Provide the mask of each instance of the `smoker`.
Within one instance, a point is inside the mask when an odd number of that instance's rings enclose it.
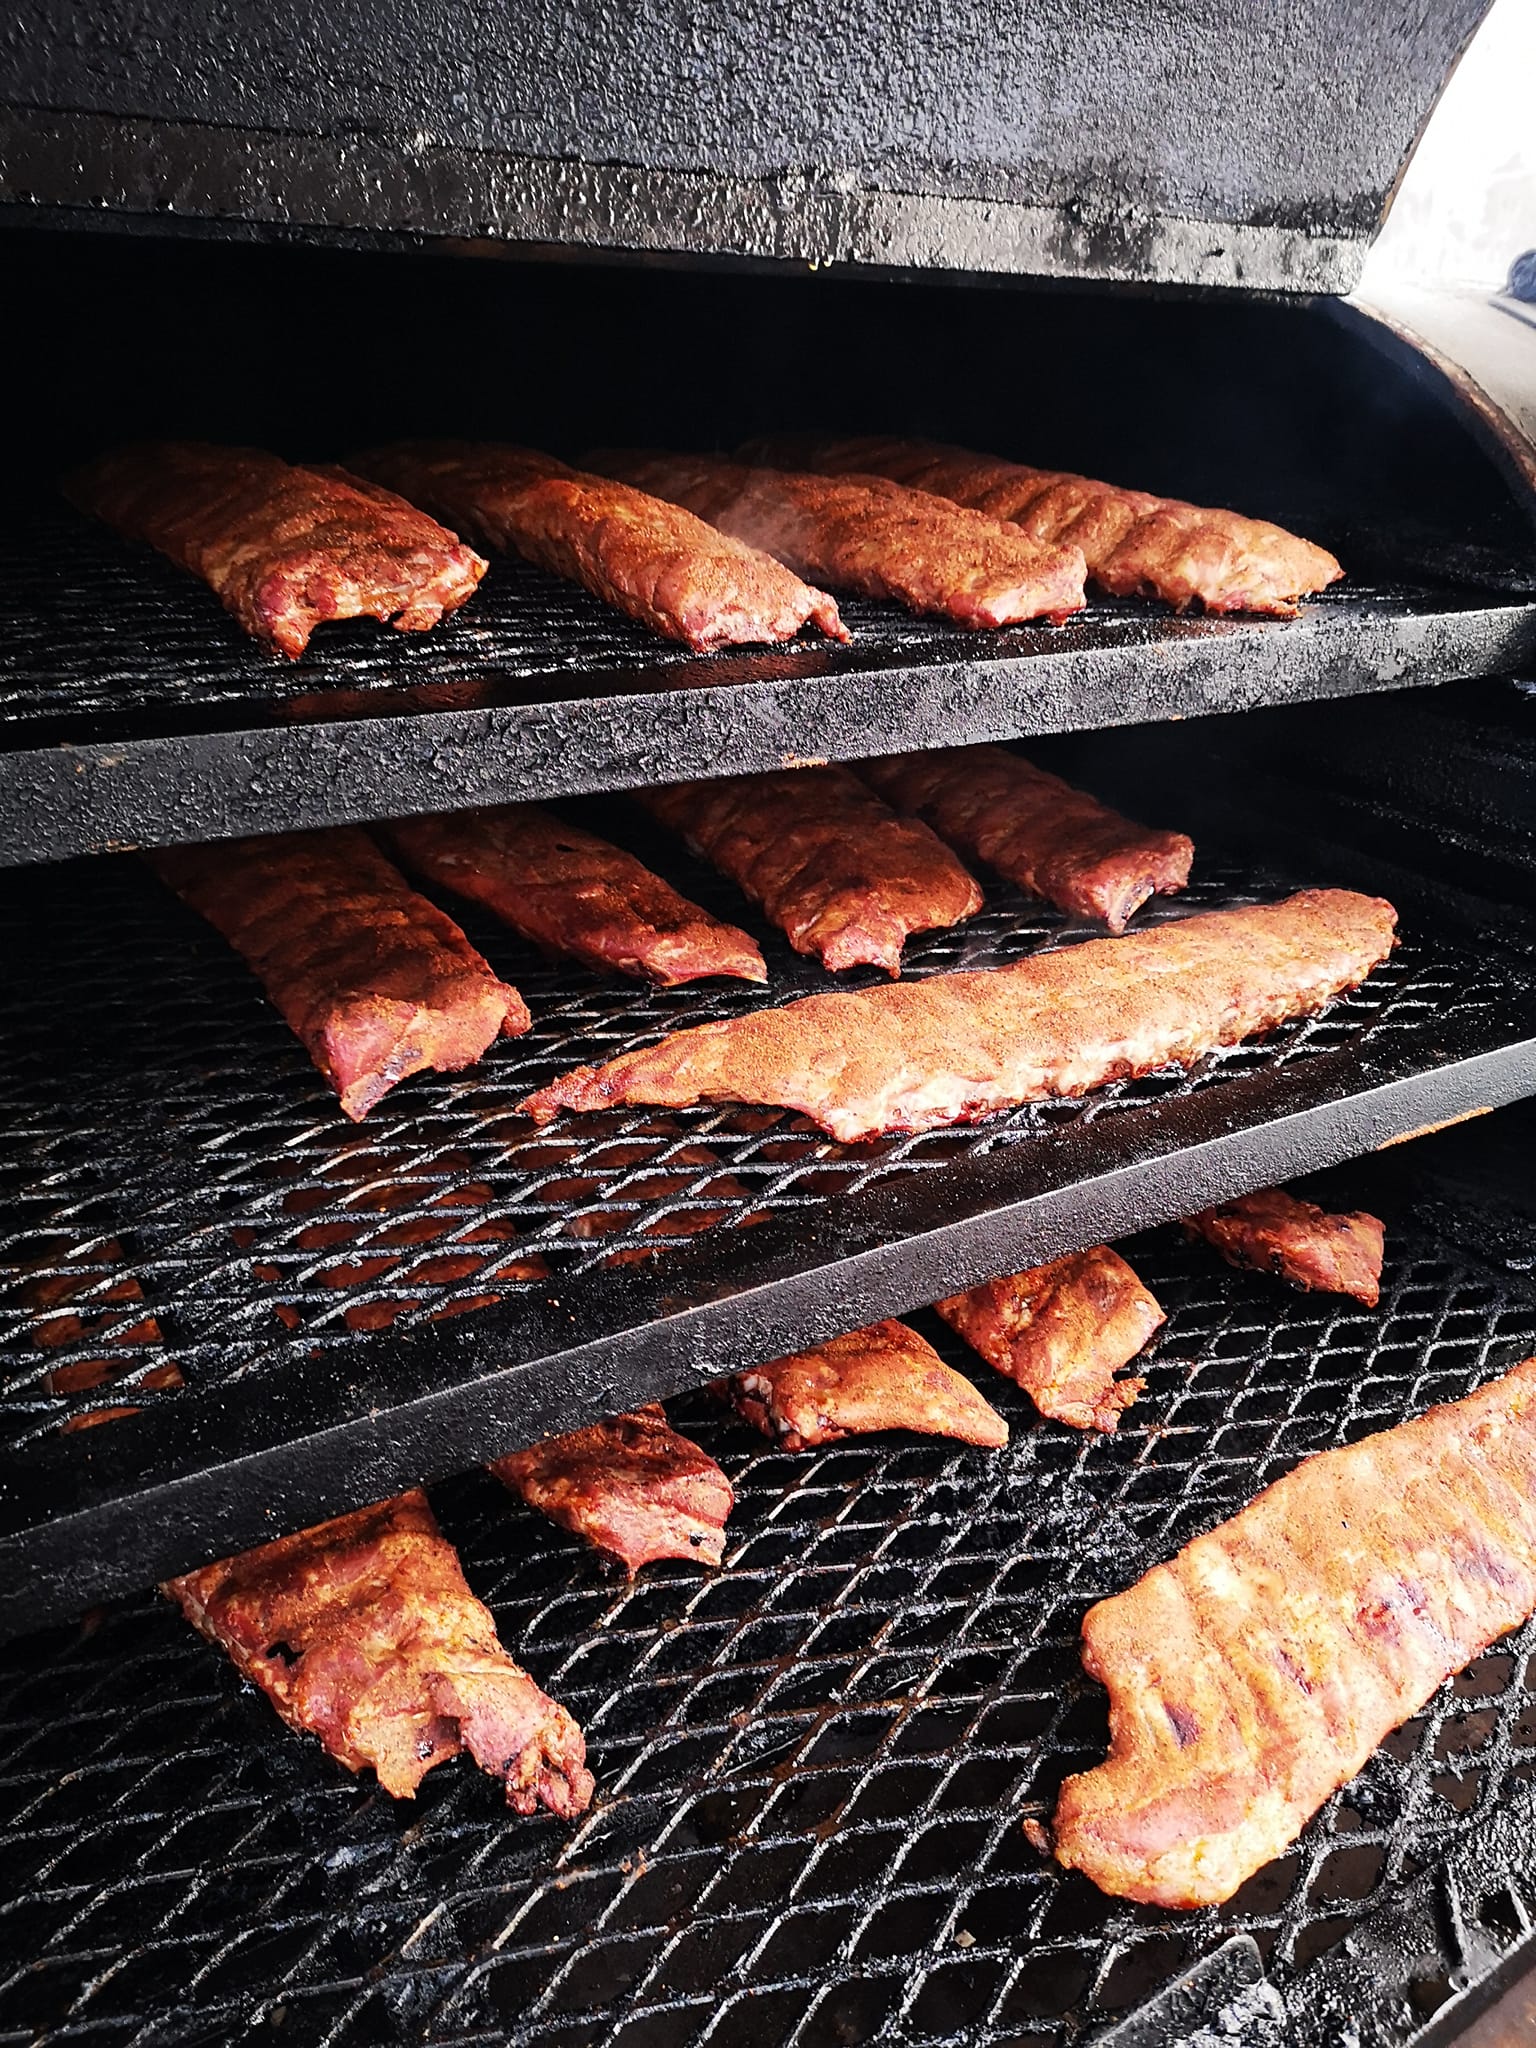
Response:
[[[0,2040],[96,2043],[920,2044],[1426,2043],[1450,2039],[1529,1962],[1536,1918],[1536,1625],[1477,1659],[1229,1905],[1180,1915],[1113,1901],[1045,1859],[1022,1831],[1106,1745],[1104,1697],[1078,1667],[1081,1615],[1312,1452],[1399,1421],[1536,1351],[1529,1150],[1536,1139],[1536,712],[1536,337],[1494,297],[1357,293],[1364,252],[1481,0],[1453,0],[1391,30],[1367,4],[1137,8],[692,4],[419,9],[24,3],[0,52],[0,171],[13,360],[0,669],[4,1457],[0,1464]],[[470,1074],[417,1079],[352,1128],[232,955],[152,881],[133,849],[543,797],[598,819],[650,781],[1002,740],[1197,842],[1196,908],[1333,882],[1389,895],[1404,929],[1391,961],[1323,1014],[1200,1064],[964,1127],[840,1146],[782,1114],[614,1111],[533,1130],[511,1106],[561,1069],[763,999],[715,985],[644,991],[539,962],[487,918],[464,925],[528,997],[535,1028]],[[1069,623],[974,635],[854,601],[852,643],[690,656],[532,567],[502,559],[451,627],[407,640],[366,624],[330,628],[289,668],[245,641],[194,581],[73,516],[55,493],[65,464],[127,437],[189,434],[319,457],[411,428],[578,450],[611,442],[704,447],[790,430],[921,433],[1274,518],[1334,548],[1348,576],[1288,622],[1099,599]],[[600,1795],[579,1825],[507,1815],[484,1779],[446,1768],[402,1806],[297,1740],[150,1589],[158,1579],[424,1482],[505,1642],[586,1727]],[[879,1438],[796,1455],[750,1448],[701,1390],[716,1377],[1070,1250],[1125,1238],[1171,1318],[1117,1434],[1069,1442],[999,1383],[1008,1451]],[[480,1461],[649,1398],[673,1398],[738,1488],[724,1571],[658,1566],[626,1585],[500,1496]],[[1383,1304],[1371,1314],[1230,1273],[1175,1228],[1198,1206],[1282,1181],[1388,1221]],[[980,918],[910,945],[913,972],[1001,963],[1057,930],[1055,913],[992,887]],[[742,906],[700,867],[655,848],[655,864],[735,922]],[[778,1000],[826,981],[768,938]]]

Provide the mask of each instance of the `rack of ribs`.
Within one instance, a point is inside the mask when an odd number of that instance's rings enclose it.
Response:
[[[685,507],[721,530],[774,556],[797,572],[833,590],[897,603],[972,628],[996,627],[1041,618],[1058,621],[1083,608],[1084,562],[1076,544],[1042,543],[1014,526],[872,475],[834,477],[751,466],[718,458],[621,450],[597,452],[589,458],[595,468]]]
[[[949,1366],[920,1334],[898,1320],[885,1320],[778,1361],[732,1375],[725,1388],[738,1413],[784,1450],[795,1452],[851,1436],[899,1428],[996,1448],[1008,1442],[1007,1424],[968,1380]]]
[[[785,438],[747,444],[738,457],[830,474],[875,473],[1014,524],[1042,542],[1080,547],[1089,577],[1101,590],[1117,596],[1147,595],[1164,599],[1181,610],[1198,603],[1206,610],[1294,616],[1299,598],[1324,589],[1344,573],[1330,552],[1278,526],[1228,510],[1202,507],[1065,473],[1000,460],[941,443],[892,437],[837,439]]]
[[[349,459],[354,468],[437,512],[486,545],[522,556],[594,595],[666,637],[702,653],[726,645],[785,641],[809,624],[836,641],[850,638],[831,596],[808,585],[770,554],[718,530],[679,505],[611,478],[574,469],[541,452],[508,444],[450,441],[407,441],[366,450]]]
[[[1197,1061],[1209,1053],[1316,1010],[1365,978],[1391,951],[1396,914],[1387,902],[1347,890],[1306,890],[1275,904],[1203,913],[1125,937],[1088,940],[993,969],[940,975],[868,990],[830,993],[687,1030],[598,1066],[577,1068],[534,1093],[519,1108],[539,1123],[564,1109],[582,1111],[635,1103],[680,1107],[706,1100],[776,1106],[801,1112],[840,1141],[972,1121],[1019,1103],[1079,1095],[1107,1083]]]
[[[988,1363],[1023,1387],[1043,1416],[1079,1429],[1113,1432],[1120,1414],[1145,1389],[1143,1378],[1117,1379],[1118,1372],[1142,1351],[1167,1318],[1160,1305],[1127,1262],[1107,1246],[1098,1246],[1019,1273],[1006,1275],[934,1304],[937,1312]]]
[[[387,829],[389,841],[408,866],[427,879],[486,906],[508,925],[547,953],[572,957],[599,971],[615,971],[665,987],[717,975],[764,983],[768,972],[754,940],[690,902],[628,852],[532,803],[394,821]]]
[[[1054,1820],[1055,1856],[1112,1895],[1177,1908],[1221,1902],[1291,1842],[1327,1798],[1356,1775],[1385,1736],[1417,1712],[1441,1683],[1536,1609],[1536,1359],[1468,1396],[1375,1436],[1308,1458],[1239,1513],[1085,1616],[1083,1668],[1109,1688],[1111,1747],[1107,1762],[1065,1783]]]
[[[488,1468],[527,1505],[621,1563],[630,1576],[647,1563],[671,1557],[719,1566],[723,1552],[725,1522],[734,1504],[734,1492],[722,1469],[698,1446],[671,1428],[660,1405],[652,1405],[540,1443],[492,1462]]]
[[[293,659],[303,653],[317,624],[364,615],[412,632],[426,630],[471,597],[488,564],[452,533],[405,499],[337,466],[294,466],[263,450],[189,442],[158,442],[124,447],[74,472],[62,481],[65,494],[77,508],[100,519],[128,539],[147,543],[207,583],[248,634]]]
[[[857,772],[895,809],[922,820],[966,858],[985,863],[1003,877],[1075,917],[1101,920],[1116,934],[1153,893],[1177,893],[1187,884],[1194,846],[1186,835],[1140,826],[1005,747],[976,745],[861,761]]]
[[[147,856],[158,875],[240,953],[354,1120],[360,1120],[397,1082],[421,1070],[455,1071],[475,1062],[498,1035],[519,1036],[532,1021],[517,990],[500,981],[455,923],[411,887],[363,830],[346,827],[157,850]]]
[[[329,1753],[353,1773],[370,1766],[393,1797],[411,1797],[427,1771],[466,1748],[480,1768],[503,1781],[509,1806],[526,1815],[540,1804],[567,1818],[585,1809],[593,1791],[580,1727],[501,1648],[493,1618],[467,1585],[456,1553],[441,1533],[425,1495],[413,1491],[171,1580],[162,1588],[203,1635],[226,1651],[242,1675],[258,1684],[290,1727],[316,1735]]]
[[[1372,1308],[1378,1304],[1385,1229],[1379,1218],[1362,1211],[1332,1214],[1281,1189],[1267,1189],[1202,1211],[1185,1220],[1187,1234],[1206,1240],[1233,1266],[1278,1275],[1303,1290],[1345,1294]]]
[[[652,814],[733,880],[785,933],[794,949],[836,972],[867,963],[899,977],[903,943],[912,932],[952,926],[981,910],[983,894],[971,875],[925,823],[901,817],[844,767],[823,767],[754,774],[718,780],[680,782],[634,792]]]

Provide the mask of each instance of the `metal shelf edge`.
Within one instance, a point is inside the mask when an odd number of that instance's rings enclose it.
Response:
[[[1374,617],[1320,609],[1299,621],[1174,621],[1154,640],[924,662],[896,659],[853,672],[783,673],[785,656],[755,658],[774,673],[755,679],[441,711],[381,712],[352,718],[18,747],[0,752],[0,867],[140,846],[369,820],[499,801],[580,795],[688,775],[736,773],[888,752],[1177,719],[1505,673],[1536,660],[1536,605],[1508,602],[1446,612]]]
[[[16,1634],[103,1598],[278,1535],[639,1401],[672,1395],[866,1321],[910,1310],[995,1273],[1183,1215],[1209,1202],[1359,1155],[1420,1131],[1536,1092],[1536,1035],[1427,1070],[1349,1079],[1346,1055],[1322,1055],[1307,1074],[1248,1076],[1168,1106],[1126,1113],[1096,1138],[1105,1167],[1086,1180],[1018,1190],[1026,1147],[1002,1148],[985,1163],[999,1185],[960,1218],[903,1235],[900,1212],[920,1192],[910,1188],[844,1204],[842,1243],[863,1223],[864,1249],[813,1265],[770,1224],[748,1238],[722,1231],[643,1270],[584,1280],[583,1321],[599,1333],[568,1349],[559,1345],[560,1301],[484,1313],[364,1347],[371,1365],[389,1348],[399,1397],[381,1405],[378,1386],[349,1413],[339,1407],[300,1437],[260,1443],[236,1389],[179,1402],[157,1428],[174,1446],[156,1474],[133,1470],[134,1420],[117,1423],[86,1451],[95,1470],[73,1506],[55,1514],[67,1464],[79,1473],[81,1443],[60,1441],[0,1477],[0,1636]],[[216,1410],[238,1451],[220,1453],[203,1438],[204,1414]],[[1248,1123],[1234,1115],[1246,1090],[1249,1103],[1278,1095],[1287,1107]],[[292,1412],[273,1375],[258,1388],[260,1415]],[[501,1361],[467,1378],[461,1363],[491,1346]],[[667,1296],[686,1283],[691,1305],[669,1309]],[[698,1284],[713,1262],[720,1269],[713,1285]]]

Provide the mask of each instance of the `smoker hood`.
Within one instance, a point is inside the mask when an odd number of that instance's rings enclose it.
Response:
[[[441,0],[402,10],[360,0],[229,0],[215,10],[180,0],[101,0],[87,12],[64,0],[20,0],[0,38],[0,202],[13,218],[250,234],[453,240],[490,246],[1333,293],[1349,292],[1397,179],[1444,81],[1483,14],[1484,0],[1384,12],[1370,0],[1203,0],[1088,6],[1081,0],[913,0],[894,10],[863,0],[535,0],[496,8]]]

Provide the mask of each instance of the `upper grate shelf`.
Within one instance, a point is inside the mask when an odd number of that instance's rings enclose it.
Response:
[[[690,774],[733,772],[937,744],[1127,723],[1506,672],[1536,658],[1536,611],[1529,580],[1416,539],[1391,575],[1360,577],[1307,606],[1297,621],[1176,617],[1153,605],[1101,599],[1071,623],[971,634],[871,603],[849,602],[850,648],[804,639],[787,648],[693,656],[529,565],[498,557],[472,602],[427,635],[403,635],[366,621],[325,627],[301,661],[288,665],[250,642],[199,581],[60,507],[0,519],[0,863],[56,858],[108,848],[397,815],[512,797],[566,795]]]

